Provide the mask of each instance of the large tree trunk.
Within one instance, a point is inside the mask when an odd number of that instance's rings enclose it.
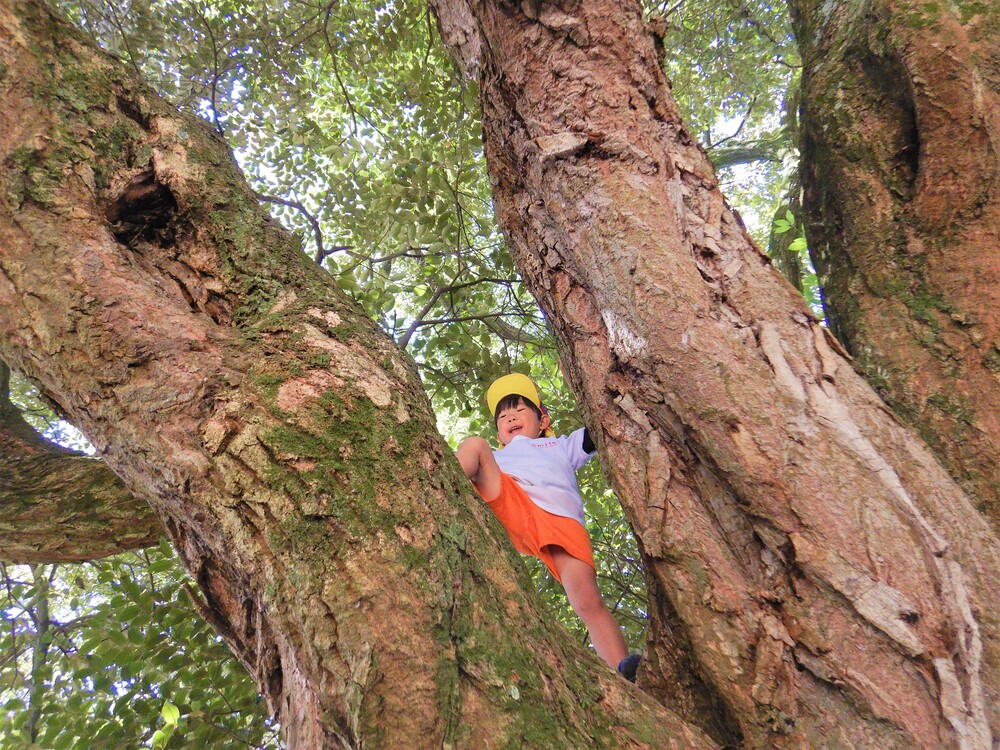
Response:
[[[652,590],[666,593],[652,626],[656,654],[688,649],[697,673],[675,699],[697,715],[719,697],[750,747],[992,748],[991,732],[1000,735],[1000,648],[997,606],[1000,546],[992,531],[915,435],[900,425],[840,352],[840,347],[748,238],[738,217],[726,206],[704,153],[683,128],[638,3],[616,0],[559,3],[433,0],[445,40],[480,87],[486,146],[498,215],[519,267],[554,327],[567,374],[598,437],[603,460],[641,543]]]
[[[998,530],[1000,526],[1000,176],[1000,6],[995,2],[958,4],[884,0],[846,1],[792,0],[791,4],[803,60],[802,165],[809,244],[823,289],[830,325],[873,384],[903,420],[914,425]]]
[[[471,489],[440,437],[411,362],[362,314],[261,210],[225,147],[202,122],[180,115],[31,0],[0,4],[0,357],[31,378],[88,437],[133,494],[151,503],[205,596],[208,616],[251,672],[282,725],[289,748],[378,747],[706,747],[710,744],[571,641],[561,626],[547,622],[499,526]]]

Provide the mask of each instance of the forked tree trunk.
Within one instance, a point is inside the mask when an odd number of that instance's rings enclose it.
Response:
[[[913,0],[791,0],[803,62],[802,162],[809,243],[823,288],[830,324],[872,383],[902,419],[915,426],[992,523],[1000,530],[1000,3],[930,3]]]
[[[720,698],[748,747],[992,748],[991,733],[1000,736],[1000,648],[997,611],[1000,547],[990,528],[915,435],[900,425],[840,352],[840,347],[748,238],[741,223],[720,195],[712,167],[682,125],[637,1],[524,2],[432,0],[444,38],[480,89],[485,141],[497,212],[519,267],[555,330],[564,366],[590,425],[597,429],[602,459],[641,542],[652,590],[666,593],[652,628],[658,657],[672,644],[689,651],[704,690],[691,678],[676,700],[694,712]]]
[[[123,66],[89,46],[32,0],[0,4],[0,357],[34,381],[88,437],[135,496],[150,501],[207,600],[206,614],[253,675],[293,748],[708,747],[709,743],[572,642],[560,626],[547,622],[498,524],[471,489],[440,437],[411,362],[362,314],[263,212],[238,173],[230,152],[203,123],[177,113],[132,79]]]

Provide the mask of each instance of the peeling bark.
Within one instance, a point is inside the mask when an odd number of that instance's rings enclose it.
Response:
[[[637,2],[504,3],[433,0],[443,37],[480,86],[486,148],[498,216],[519,268],[554,328],[566,373],[599,440],[600,454],[641,544],[651,589],[670,597],[650,628],[656,643],[689,645],[695,673],[675,700],[711,723],[706,707],[717,694],[742,737],[721,737],[751,747],[989,748],[1000,727],[1000,648],[997,607],[1000,543],[966,497],[912,432],[903,428],[851,366],[840,347],[753,243],[720,194],[710,162],[682,125]]]
[[[710,742],[626,682],[546,618],[501,528],[473,491],[439,435],[413,365],[261,209],[225,146],[204,123],[175,111],[34,1],[0,3],[0,335],[0,356],[33,381],[80,428],[129,490],[152,505],[205,598],[204,613],[248,669],[282,725],[288,748],[711,747]]]
[[[801,147],[809,245],[820,280],[831,325],[871,382],[901,418],[915,427],[995,526],[1000,529],[1000,283],[1000,8],[996,3],[926,3],[910,1],[822,2],[795,0],[790,3],[804,63]]]

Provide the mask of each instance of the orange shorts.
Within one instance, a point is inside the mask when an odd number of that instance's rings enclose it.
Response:
[[[494,499],[483,498],[505,528],[514,546],[519,552],[540,558],[555,578],[561,583],[561,578],[555,567],[550,548],[559,547],[572,556],[596,568],[587,531],[577,520],[549,513],[535,504],[520,485],[510,476],[501,471],[501,490],[499,496]]]

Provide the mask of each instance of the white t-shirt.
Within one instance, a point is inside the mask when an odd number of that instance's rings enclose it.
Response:
[[[584,526],[583,503],[579,491],[575,472],[594,456],[596,452],[588,453],[583,450],[584,429],[579,429],[566,436],[541,437],[533,439],[523,435],[515,435],[507,447],[492,452],[501,471],[515,479],[534,503],[544,510],[556,515],[576,519]]]

